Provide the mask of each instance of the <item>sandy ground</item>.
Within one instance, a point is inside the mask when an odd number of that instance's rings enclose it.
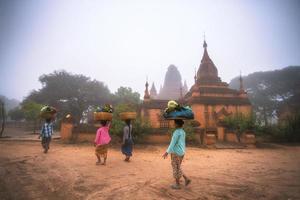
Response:
[[[85,199],[89,200],[100,199],[243,199],[300,199],[300,147],[284,147],[260,149],[226,150],[187,148],[187,153],[183,163],[183,170],[192,180],[191,185],[180,190],[173,190],[169,188],[173,181],[170,163],[170,158],[163,160],[161,156],[166,148],[165,146],[136,146],[134,156],[130,163],[123,162],[123,157],[117,147],[109,149],[109,156],[107,166],[95,166],[94,148],[89,145],[78,145],[62,144],[56,141],[51,144],[51,148],[48,154],[43,154],[39,142],[5,141],[0,141],[0,199],[61,199],[68,200]]]

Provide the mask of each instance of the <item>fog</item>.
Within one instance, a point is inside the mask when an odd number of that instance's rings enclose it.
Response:
[[[228,82],[241,72],[245,75],[257,71],[263,71],[283,68],[289,65],[300,65],[300,59],[300,5],[299,1],[260,0],[238,1],[229,0],[217,1],[107,1],[60,0],[36,1],[0,0],[0,94],[21,100],[32,90],[42,88],[38,80],[40,75],[63,69],[69,72],[85,75],[103,82],[114,92],[119,86],[127,86],[142,94],[147,76],[150,83],[154,82],[158,90],[163,83],[165,74],[169,65],[174,64],[179,70],[183,80],[186,80],[189,87],[193,84],[195,71],[199,66],[203,51],[204,33],[208,46],[208,52],[217,67],[222,80]]]

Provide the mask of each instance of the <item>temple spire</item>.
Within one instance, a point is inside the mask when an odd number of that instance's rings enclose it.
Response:
[[[197,72],[195,67],[195,72],[194,79],[196,85],[197,79]]]
[[[207,49],[207,44],[205,39],[203,43],[204,52],[201,62],[201,63],[204,62],[211,62],[211,60],[208,54]]]
[[[150,95],[148,89],[149,84],[148,83],[148,76],[146,82],[145,87],[146,87],[144,95],[144,100],[149,99],[150,99]]]
[[[156,99],[157,95],[157,91],[154,83],[153,81],[150,91],[150,96],[152,99]]]
[[[221,82],[221,80],[218,76],[218,71],[216,67],[211,59],[208,54],[206,40],[204,40],[203,45],[204,50],[200,65],[197,74],[197,83],[212,82]]]

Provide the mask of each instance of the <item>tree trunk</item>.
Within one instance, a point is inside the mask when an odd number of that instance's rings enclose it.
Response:
[[[37,120],[35,118],[34,123],[34,132],[32,133],[36,134],[36,126]]]
[[[5,125],[5,111],[4,104],[1,100],[0,102],[1,114],[2,121],[1,126],[0,137],[2,137],[4,131]]]

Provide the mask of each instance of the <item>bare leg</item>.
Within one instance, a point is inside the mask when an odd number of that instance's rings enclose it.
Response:
[[[103,165],[106,165],[107,155],[107,153],[105,154],[103,159],[104,159]]]
[[[183,174],[183,178],[185,179],[185,186],[189,185],[191,182],[191,181],[187,176]]]
[[[96,166],[97,165],[101,164],[101,159],[99,155],[97,153],[96,156],[98,161],[96,162]]]

